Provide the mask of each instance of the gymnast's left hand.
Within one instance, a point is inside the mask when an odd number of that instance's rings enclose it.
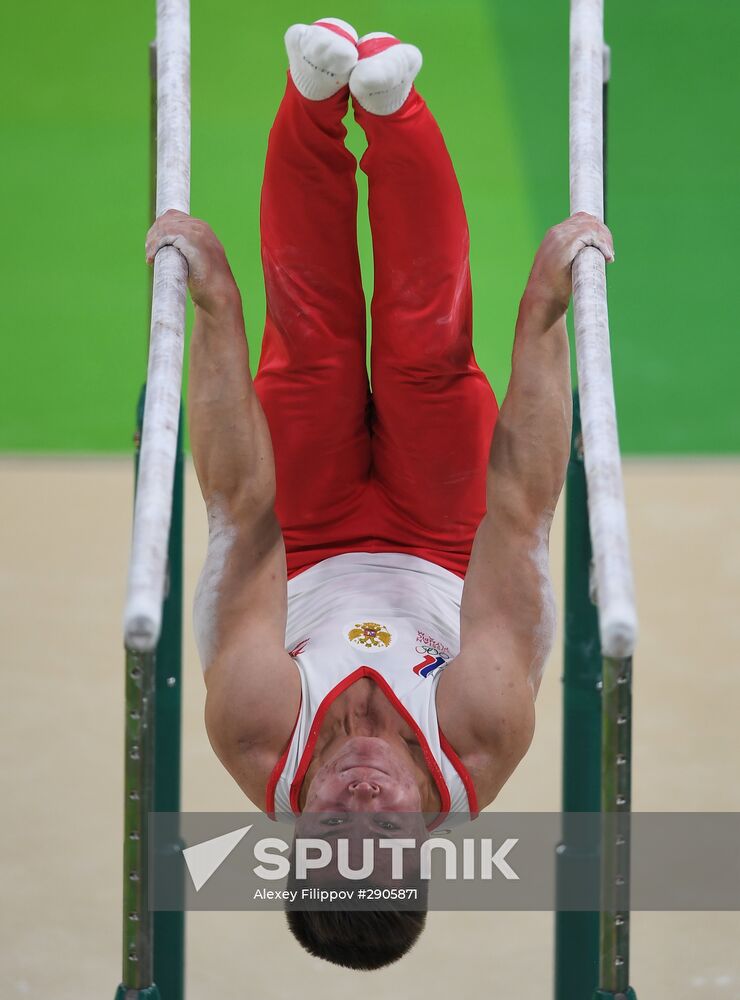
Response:
[[[203,221],[173,209],[162,214],[149,229],[146,239],[146,262],[152,266],[156,254],[161,247],[168,245],[176,247],[185,258],[188,265],[188,286],[194,305],[210,313],[216,313],[240,300],[239,291],[230,268],[224,248],[209,225]]]

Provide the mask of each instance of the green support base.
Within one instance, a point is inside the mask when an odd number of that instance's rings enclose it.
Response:
[[[632,987],[628,987],[627,991],[616,993],[602,990],[598,990],[594,993],[593,1000],[637,1000],[636,993]]]
[[[155,984],[141,989],[135,989],[127,987],[123,984],[120,984],[115,995],[115,1000],[161,1000],[159,989]]]

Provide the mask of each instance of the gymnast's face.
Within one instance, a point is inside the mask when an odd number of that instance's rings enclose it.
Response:
[[[396,748],[381,737],[351,737],[336,754],[318,769],[311,782],[303,811],[296,821],[295,832],[297,837],[322,839],[332,843],[337,837],[347,840],[349,864],[356,869],[362,867],[364,843],[368,839],[375,842],[396,838],[412,838],[420,845],[428,836],[421,808],[421,795],[413,764],[400,748]],[[392,855],[389,850],[375,852],[373,878],[380,885],[394,885],[391,875]],[[330,864],[310,874],[310,883],[342,883],[337,866],[336,852]],[[415,855],[404,862],[404,870],[408,880],[419,867]]]
[[[349,813],[419,813],[421,809],[421,795],[413,766],[407,757],[381,737],[358,736],[351,738],[315,772],[307,793],[304,812],[343,815]]]

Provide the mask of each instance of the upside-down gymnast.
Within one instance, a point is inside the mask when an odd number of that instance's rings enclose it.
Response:
[[[471,816],[493,801],[531,744],[536,693],[554,636],[555,614],[548,568],[549,530],[566,471],[570,445],[571,391],[566,320],[573,257],[587,244],[613,259],[611,234],[591,215],[576,215],[549,230],[537,252],[518,312],[509,387],[501,409],[473,353],[468,229],[460,189],[439,128],[413,83],[422,61],[419,50],[383,32],[360,37],[346,21],[328,18],[287,30],[288,84],[269,137],[261,202],[261,234],[267,313],[258,372],[252,381],[239,292],[222,246],[206,223],[171,210],[158,219],[146,237],[149,263],[162,245],[173,244],[186,256],[194,311],[188,408],[193,457],[208,514],[210,544],[195,598],[195,628],[207,686],[206,725],[215,752],[249,798],[269,813],[328,814],[350,833],[371,836],[388,831],[387,814],[424,814],[430,828]],[[354,968],[376,968],[400,957],[419,936],[425,912],[381,914],[292,913],[288,918],[294,934],[311,953]],[[366,363],[365,307],[356,239],[356,161],[344,142],[349,97],[369,143],[359,165],[368,176],[374,267],[370,388]]]

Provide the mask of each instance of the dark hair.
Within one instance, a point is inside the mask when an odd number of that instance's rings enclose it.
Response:
[[[408,952],[419,938],[426,924],[429,881],[419,878],[418,855],[404,858],[403,880],[392,888],[415,889],[414,899],[388,899],[389,885],[372,878],[350,881],[335,877],[321,877],[313,873],[307,882],[296,878],[294,854],[291,850],[291,863],[286,888],[297,891],[296,899],[303,899],[301,892],[314,881],[322,890],[368,890],[361,908],[347,910],[344,893],[325,905],[309,902],[285,906],[288,925],[294,937],[309,954],[344,967],[359,970],[373,970],[392,964]],[[428,836],[422,813],[417,815],[424,837]],[[376,899],[374,891],[379,889],[381,898]]]
[[[419,937],[426,923],[426,911],[392,910],[364,910],[354,911],[323,909],[319,910],[288,910],[286,914],[289,928],[298,942],[311,954],[344,967],[359,970],[374,970],[393,963],[409,951]]]

